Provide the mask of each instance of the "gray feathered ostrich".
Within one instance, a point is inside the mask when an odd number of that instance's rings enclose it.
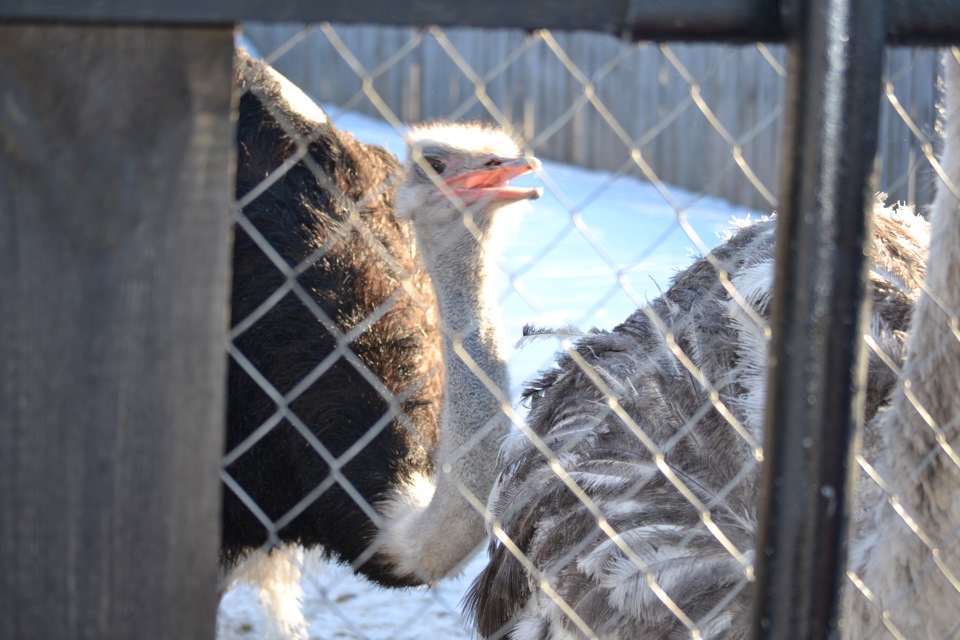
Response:
[[[493,521],[489,563],[470,589],[466,605],[482,635],[520,640],[554,640],[589,637],[622,640],[674,638],[746,638],[749,632],[752,585],[747,576],[754,555],[767,352],[763,329],[773,286],[774,220],[745,226],[712,253],[744,300],[732,299],[709,260],[701,259],[675,277],[669,289],[610,332],[595,332],[581,339],[525,392],[531,406],[526,434],[509,440],[502,452],[501,471],[488,502]],[[877,346],[869,360],[864,451],[897,499],[892,501],[871,479],[860,484],[851,569],[864,588],[847,590],[846,636],[860,639],[888,623],[910,638],[951,638],[959,626],[960,460],[956,455],[960,422],[960,346],[957,319],[960,308],[960,224],[955,187],[940,187],[933,214],[933,258],[923,287],[929,226],[909,210],[874,206],[871,340]],[[948,119],[944,170],[954,185],[960,185],[960,116]],[[954,61],[948,80],[950,108],[960,107],[960,74]]]
[[[867,455],[863,467],[872,477],[862,477],[861,519],[856,523],[848,568],[856,588],[847,589],[845,637],[853,639],[876,635],[931,639],[955,637],[960,629],[960,415],[960,190],[960,52],[956,48],[944,54],[946,94],[942,172],[931,214],[930,257],[923,288],[914,308],[907,350],[908,355],[887,409],[878,415],[870,426],[879,442],[879,455]]]
[[[501,409],[508,380],[486,291],[487,241],[494,231],[494,219],[506,206],[539,196],[538,190],[509,188],[507,181],[538,166],[535,160],[521,159],[516,143],[504,132],[477,125],[435,125],[414,129],[408,136],[412,160],[403,168],[384,148],[360,143],[334,127],[316,105],[273,69],[239,52],[234,82],[239,92],[237,193],[246,223],[237,226],[231,304],[234,337],[228,384],[228,416],[221,554],[225,584],[244,577],[257,583],[282,635],[300,635],[306,629],[297,601],[299,570],[278,547],[289,544],[322,549],[383,586],[407,586],[433,582],[454,571],[484,539],[483,515],[470,503],[484,504],[494,477],[496,454],[508,421]]]

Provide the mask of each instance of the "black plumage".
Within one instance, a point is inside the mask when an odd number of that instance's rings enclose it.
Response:
[[[250,325],[232,340],[235,348],[279,394],[287,395],[315,372],[317,377],[285,407],[276,403],[234,357],[229,365],[226,451],[228,455],[270,421],[278,423],[226,467],[227,472],[273,523],[295,508],[303,510],[276,532],[280,542],[322,548],[340,560],[356,562],[378,534],[369,508],[414,474],[431,475],[443,378],[436,306],[429,280],[414,257],[409,226],[394,217],[393,192],[402,172],[397,160],[383,148],[359,143],[325,119],[316,121],[286,102],[274,71],[241,53],[237,60],[236,85],[241,92],[238,111],[236,195],[246,219],[287,266],[298,271],[296,278],[307,300],[290,290],[264,313],[260,306],[289,282],[272,260],[240,224],[236,227],[231,298],[231,326]],[[226,488],[223,499],[221,561],[226,568],[269,541],[267,528],[233,490]],[[334,458],[339,458],[373,429],[380,430],[338,469],[367,504],[359,504],[332,475],[326,460],[281,413],[287,407]],[[375,555],[360,564],[357,570],[385,585],[402,586],[413,582],[387,572]],[[346,348],[363,367],[339,355],[336,333],[351,334]],[[293,166],[264,189],[260,184],[285,163]],[[308,504],[298,504],[325,484],[330,485]]]

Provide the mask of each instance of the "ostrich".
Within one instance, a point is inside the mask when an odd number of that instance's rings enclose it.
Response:
[[[702,638],[746,638],[749,632],[752,585],[746,574],[755,549],[763,403],[767,360],[764,333],[772,287],[775,219],[745,225],[716,250],[677,275],[664,295],[641,308],[612,331],[586,334],[525,392],[531,406],[525,433],[507,440],[501,453],[500,471],[489,500],[492,533],[489,562],[468,591],[465,607],[483,636],[546,640],[592,637],[614,640],[691,637],[695,629]],[[940,188],[933,213],[934,256],[924,286],[928,224],[905,208],[874,207],[870,339],[877,349],[869,357],[864,458],[874,462],[908,516],[899,516],[872,479],[859,484],[851,568],[862,588],[847,591],[846,636],[859,639],[886,623],[899,627],[903,637],[946,638],[960,626],[957,589],[960,513],[960,468],[955,450],[960,404],[957,382],[960,351],[958,340],[960,223],[955,187]],[[945,170],[954,185],[960,185],[960,118],[952,117],[948,126]],[[950,78],[950,106],[960,106],[960,75],[954,62]],[[739,301],[720,283],[718,265],[728,273]]]
[[[409,153],[404,180],[396,191],[396,216],[411,222],[422,259],[432,280],[441,320],[446,391],[443,398],[437,466],[441,469],[435,490],[420,479],[412,487],[429,486],[425,496],[401,487],[382,504],[386,525],[381,532],[382,552],[397,575],[424,575],[430,583],[441,578],[473,551],[484,537],[483,509],[495,476],[497,453],[509,423],[504,407],[509,407],[506,359],[502,349],[490,276],[493,254],[489,249],[502,243],[496,231],[511,227],[497,221],[516,212],[503,210],[513,204],[541,197],[542,189],[506,186],[511,179],[541,167],[538,159],[519,156],[518,144],[504,131],[480,125],[436,124],[414,128],[406,137]]]
[[[297,603],[299,567],[280,546],[319,548],[382,586],[399,587],[431,583],[457,570],[484,539],[483,518],[471,503],[484,504],[493,481],[497,451],[508,422],[500,407],[507,390],[506,366],[497,339],[494,309],[487,292],[488,244],[497,212],[540,194],[538,190],[506,187],[507,180],[537,168],[537,160],[521,158],[516,144],[505,132],[477,125],[435,125],[416,128],[407,136],[412,158],[403,168],[385,148],[360,143],[334,127],[315,103],[274,70],[240,50],[236,59],[235,85],[239,93],[237,195],[244,216],[236,231],[231,301],[233,342],[228,378],[227,433],[221,543],[222,589],[240,579],[255,582],[280,635],[302,635],[306,627]]]
[[[859,479],[870,498],[860,511],[864,514],[854,531],[849,571],[857,587],[847,589],[845,608],[847,615],[845,636],[854,640],[886,629],[908,638],[954,638],[960,628],[960,503],[960,387],[960,333],[957,326],[960,315],[960,133],[960,50],[955,48],[943,55],[946,93],[942,174],[946,181],[939,183],[931,215],[931,247],[923,294],[918,297],[913,314],[906,361],[887,410],[875,417],[873,429],[882,439],[882,454],[868,461],[883,484],[883,490],[872,477]]]

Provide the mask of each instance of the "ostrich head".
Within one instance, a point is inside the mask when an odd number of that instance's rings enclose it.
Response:
[[[508,205],[540,197],[543,189],[510,187],[507,183],[513,178],[540,168],[540,162],[535,158],[522,156],[515,140],[503,130],[479,124],[458,124],[440,123],[414,127],[406,137],[408,156],[405,179],[397,189],[396,208],[398,217],[412,221],[421,247],[429,259],[434,252],[440,253],[464,241],[471,235],[482,245],[493,226],[496,213]]]

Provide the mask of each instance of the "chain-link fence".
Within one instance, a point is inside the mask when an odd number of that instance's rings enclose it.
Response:
[[[364,81],[401,122],[435,119],[496,119],[474,92],[480,82],[485,96],[540,157],[594,169],[643,177],[621,136],[624,132],[666,183],[765,212],[776,208],[786,52],[782,45],[761,43],[748,45],[627,43],[606,35],[584,32],[550,32],[530,34],[516,30],[416,29],[362,25],[308,26],[254,24],[245,26],[247,37],[269,54],[277,69],[299,86],[306,86],[321,103],[383,119],[382,106],[366,97]],[[881,107],[879,187],[894,201],[929,205],[934,179],[922,158],[921,142],[908,127],[902,113],[923,128],[925,138],[931,138],[936,98],[937,59],[932,49],[891,48],[886,55],[883,89],[891,99]],[[587,84],[593,88],[599,108],[583,92]]]
[[[236,135],[227,139],[224,84],[226,29],[141,28],[9,26],[0,53],[8,84],[0,131],[10,153],[0,163],[0,196],[8,233],[0,294],[29,311],[0,326],[0,348],[16,383],[0,389],[15,426],[0,444],[0,485],[13,496],[0,521],[15,543],[0,555],[0,571],[12,584],[3,636],[48,635],[178,637],[202,632],[213,597],[186,602],[178,593],[205,593],[215,499],[211,468],[219,407],[226,406],[226,439],[220,470],[221,637],[468,638],[822,637],[831,629],[851,637],[960,637],[955,383],[960,341],[953,256],[960,241],[950,215],[935,216],[933,230],[907,207],[873,205],[873,226],[863,224],[864,178],[874,168],[880,189],[920,209],[955,210],[957,160],[938,162],[936,58],[930,50],[889,50],[883,69],[877,52],[912,28],[894,1],[888,27],[863,3],[838,2],[851,12],[808,9],[780,15],[791,45],[629,44],[608,36],[543,29],[528,31],[352,26],[335,23],[245,27],[248,50],[233,59]],[[93,79],[55,73],[81,109],[24,79],[30,59],[60,71],[77,43]],[[730,2],[726,12],[711,8],[691,37],[765,37],[774,31],[731,27],[744,5]],[[228,143],[236,158],[234,201],[228,222],[203,212],[226,209],[209,197]],[[79,212],[112,206],[125,214],[81,224],[58,193],[85,193],[102,168],[110,177],[100,195],[77,198]],[[88,125],[110,113],[109,102],[142,108],[156,132],[125,115],[97,134],[130,146],[103,145]],[[149,67],[163,50],[163,86],[142,79],[98,96],[90,91]],[[225,221],[233,226],[228,334],[218,342],[226,262]],[[62,189],[31,189],[45,157],[70,178]],[[62,370],[50,377],[23,357],[35,341]],[[69,602],[60,616],[44,616],[37,585],[50,583],[48,600]],[[65,334],[45,319],[61,300],[73,314]],[[62,116],[49,137],[31,124],[32,111]],[[178,211],[164,223],[137,221],[138,203],[148,212]],[[182,617],[126,615],[186,603]],[[57,438],[72,405],[82,429]],[[172,96],[199,96],[180,111],[165,113]],[[49,381],[85,379],[68,394]],[[227,343],[226,370],[203,364],[215,359]],[[24,293],[47,287],[44,307]],[[71,130],[83,144],[57,150]],[[46,419],[36,397],[56,398]],[[638,23],[619,28],[599,29],[644,35]],[[106,545],[88,557],[77,541]],[[682,34],[669,19],[650,29]],[[928,26],[925,37],[943,39],[942,26]],[[140,548],[151,561],[131,570]],[[148,435],[153,423],[178,426]],[[634,20],[649,10],[631,2]]]
[[[410,238],[395,247],[375,230],[392,203],[376,201],[404,177],[389,163],[362,185],[344,185],[324,166],[340,131],[404,157],[402,134],[416,120],[484,120],[525,140],[527,153],[567,162],[546,164],[537,174],[547,193],[532,205],[495,261],[491,323],[501,323],[513,386],[501,387],[478,364],[483,354],[456,352],[483,383],[510,425],[492,498],[459,488],[496,537],[489,568],[484,553],[455,584],[386,606],[375,590],[330,567],[307,576],[307,605],[318,618],[313,634],[339,633],[347,637],[413,637],[427,633],[469,638],[470,618],[458,629],[458,602],[479,572],[469,600],[483,636],[501,637],[516,625],[591,637],[651,637],[684,632],[711,638],[745,628],[753,587],[763,433],[764,374],[774,255],[772,222],[737,228],[774,210],[785,52],[765,45],[628,45],[600,35],[356,27],[326,24],[299,27],[250,26],[244,32],[249,46],[324,105],[305,127],[294,104],[249,80],[240,110],[239,236],[234,268],[256,280],[256,297],[235,277],[232,343],[230,442],[223,476],[240,502],[232,509],[256,514],[267,547],[289,540],[323,545],[378,582],[396,580],[373,567],[382,539],[358,526],[350,531],[352,546],[316,536],[330,525],[332,511],[356,511],[386,529],[384,498],[410,480],[398,472],[373,486],[363,474],[392,464],[374,442],[410,432],[436,457],[436,422],[446,420],[435,376],[446,377],[438,343],[453,347],[450,322],[416,278],[429,267],[407,260]],[[875,417],[888,403],[903,364],[909,317],[925,264],[926,234],[912,214],[878,209],[870,365],[865,388],[868,449],[858,458],[867,470],[884,450]],[[924,207],[931,200],[937,66],[933,50],[892,51],[886,64],[880,187]],[[422,377],[399,387],[378,364],[390,346],[381,335],[374,350],[360,342],[392,313],[422,337],[415,350]],[[290,161],[245,141],[249,109],[276,122]],[[229,607],[221,633],[261,629]],[[477,464],[476,439],[451,454],[465,469]],[[364,419],[340,417],[357,402],[377,407]],[[557,348],[566,351],[559,369],[539,379]],[[711,197],[719,194],[763,207],[738,209]],[[320,278],[359,279],[360,285],[312,283]],[[414,414],[406,403],[416,396],[431,409]],[[309,210],[311,196],[337,204]],[[444,401],[467,404],[453,386]],[[367,163],[367,147],[346,162]],[[287,233],[302,234],[293,255]],[[281,210],[286,230],[270,226]],[[248,251],[257,252],[258,267],[248,267]],[[873,529],[863,514],[857,528]]]

